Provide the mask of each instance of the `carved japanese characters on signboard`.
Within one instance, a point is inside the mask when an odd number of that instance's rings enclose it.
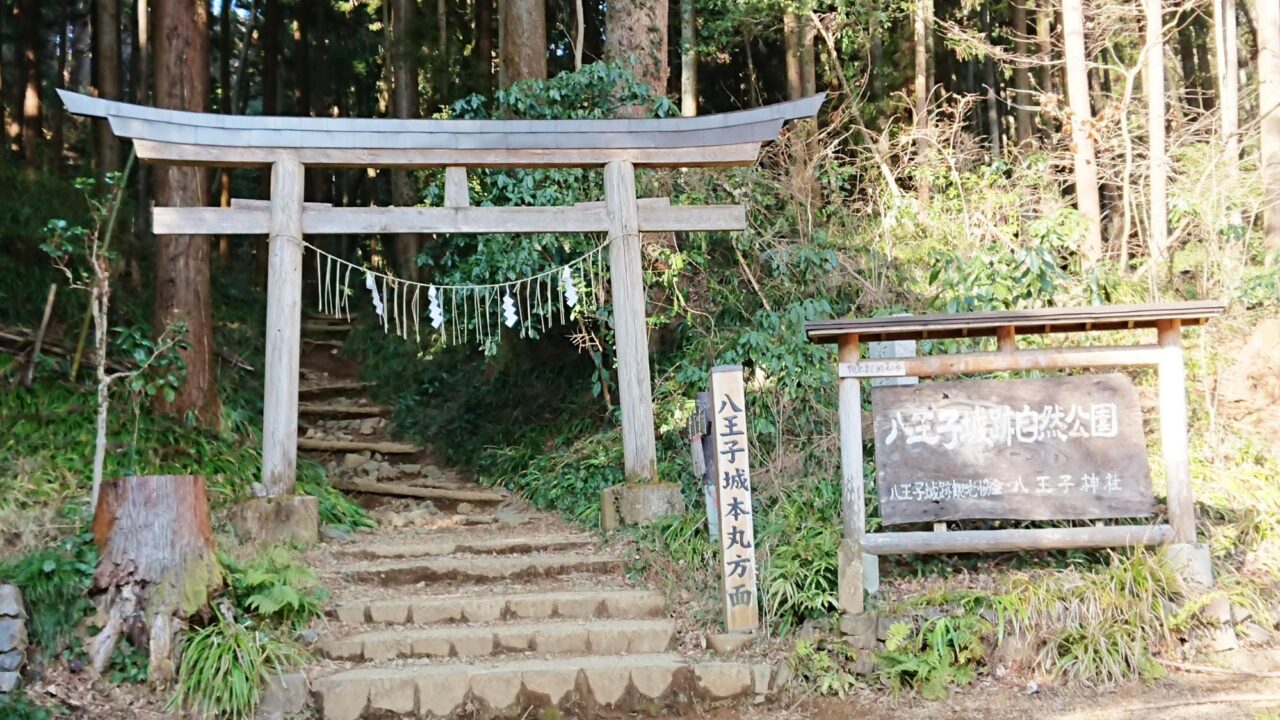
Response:
[[[930,382],[913,386],[876,388],[872,393],[880,515],[886,525],[964,519],[1092,519],[1148,516],[1154,512],[1140,406],[1136,389],[1124,374],[1027,379]]]
[[[710,390],[717,502],[718,509],[726,631],[753,632],[759,625],[751,484],[747,430],[747,417],[742,370],[739,366],[718,366],[711,371]]]

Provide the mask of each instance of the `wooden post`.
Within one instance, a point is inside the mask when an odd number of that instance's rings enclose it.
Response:
[[[1169,520],[1174,532],[1173,542],[1194,544],[1196,537],[1195,514],[1190,482],[1185,371],[1181,340],[1181,323],[1177,319],[1158,322],[1157,327],[1160,356],[1158,371],[1158,386],[1161,444],[1167,487],[1167,504]]]
[[[262,482],[270,496],[288,495],[293,493],[296,476],[298,384],[299,380],[302,276],[302,223],[304,176],[304,166],[293,156],[274,161],[271,173],[271,208],[269,246],[269,268],[265,373]]]
[[[1017,344],[1014,326],[1004,326],[996,329],[997,345],[998,352],[1008,352],[1017,350]]]
[[[628,482],[653,482],[657,480],[656,453],[648,349],[645,288],[643,283],[639,218],[633,164],[626,161],[613,161],[604,166],[604,190],[610,237],[609,255],[618,369],[619,397],[621,406],[625,477]]]
[[[448,166],[445,170],[445,188],[444,203],[445,207],[469,207],[469,189],[467,179],[467,168],[460,166]]]
[[[878,587],[878,568],[867,568],[867,556],[862,553],[862,541],[865,530],[865,510],[861,413],[861,388],[859,379],[842,377],[839,381],[839,435],[842,473],[841,477],[843,538],[839,558],[839,601],[843,612],[860,615],[864,609],[863,591],[868,570],[876,575],[875,583]],[[839,339],[839,363],[856,363],[861,355],[858,335],[844,335]]]
[[[901,340],[899,341],[875,342],[868,343],[868,357],[874,359],[891,359],[916,357],[917,345],[914,340]],[[878,594],[880,588],[879,575],[879,556],[863,553],[862,560],[863,589],[869,594]],[[871,378],[871,387],[907,385],[918,384],[919,378],[912,376]],[[855,352],[855,362],[858,356]]]

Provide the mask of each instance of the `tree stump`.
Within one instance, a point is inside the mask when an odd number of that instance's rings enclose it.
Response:
[[[91,529],[101,554],[94,579],[95,589],[101,591],[99,608],[106,619],[89,652],[93,669],[100,673],[106,670],[116,643],[122,635],[145,638],[149,654],[149,678],[160,685],[173,676],[172,640],[187,617],[207,606],[211,591],[221,585],[222,575],[215,552],[204,478],[196,476],[136,476],[108,480],[103,484]]]

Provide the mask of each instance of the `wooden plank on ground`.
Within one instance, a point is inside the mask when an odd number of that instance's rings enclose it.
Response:
[[[370,417],[385,416],[391,414],[391,408],[379,405],[357,405],[337,403],[299,403],[299,413],[306,415],[318,415],[338,417]]]
[[[403,484],[353,480],[331,480],[332,486],[342,491],[392,496],[459,502],[484,503],[498,503],[505,499],[503,495],[487,490],[458,490],[418,487]]]
[[[299,387],[298,393],[303,394],[320,395],[331,393],[363,390],[373,387],[374,383],[362,381],[340,381],[332,383]]]
[[[392,442],[359,441],[326,440],[311,438],[302,438],[297,441],[299,450],[331,452],[346,452],[355,453],[364,452],[377,453],[385,455],[394,454],[416,454],[421,449],[413,444]]]

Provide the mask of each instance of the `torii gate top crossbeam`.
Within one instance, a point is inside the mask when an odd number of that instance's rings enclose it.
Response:
[[[306,165],[343,166],[445,166],[534,167],[597,166],[623,158],[636,165],[674,167],[753,164],[761,144],[775,140],[786,120],[814,117],[826,94],[754,109],[688,118],[571,120],[430,120],[244,116],[176,111],[109,101],[59,89],[65,107],[75,114],[105,118],[117,136],[134,140],[140,159],[163,162],[215,165],[265,165],[288,153]]]

